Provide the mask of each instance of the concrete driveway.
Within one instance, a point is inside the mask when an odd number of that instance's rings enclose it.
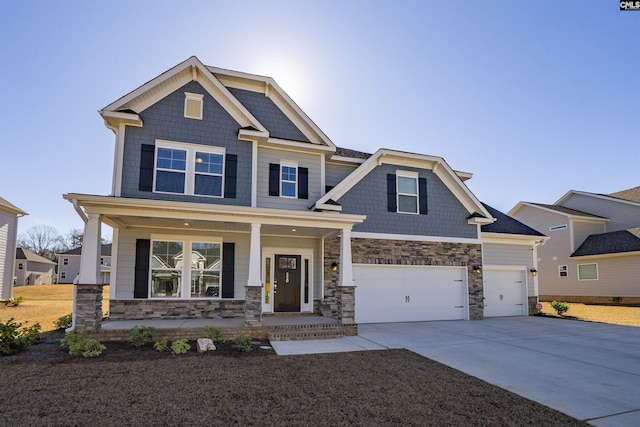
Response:
[[[314,342],[291,342],[280,348],[273,346],[279,354],[297,354],[318,352],[351,351],[385,348],[405,348],[560,411],[573,417],[598,426],[640,426],[640,328],[537,317],[488,318],[481,321],[451,321],[372,324],[359,325],[359,336],[337,340],[323,340]]]

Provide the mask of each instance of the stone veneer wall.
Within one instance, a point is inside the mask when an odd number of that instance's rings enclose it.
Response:
[[[483,274],[473,273],[471,266],[476,265],[482,265],[482,249],[480,244],[472,244],[441,242],[427,242],[396,240],[368,239],[360,239],[352,238],[352,263],[357,264],[419,265],[428,266],[469,266],[468,271],[469,319],[478,320],[483,318],[484,307],[483,286]],[[340,288],[337,284],[338,280],[338,273],[330,271],[330,263],[339,260],[340,248],[340,239],[325,240],[325,298],[321,307],[324,314],[330,317],[338,318],[341,307]]]
[[[538,313],[536,306],[538,302],[538,297],[536,296],[529,296],[528,299],[528,313],[530,316]]]
[[[74,311],[75,313],[75,326],[74,330],[79,332],[100,330],[102,321],[102,311],[103,289],[103,285],[89,285],[77,284],[75,290],[76,290]]]
[[[245,317],[245,324],[249,326],[256,326],[261,324],[261,319],[262,307],[261,303],[262,293],[262,286],[245,286],[246,293],[245,298],[245,309],[244,313]]]
[[[132,320],[165,319],[208,318],[223,317],[243,317],[245,314],[245,300],[164,300],[142,299],[135,299],[131,300],[109,300],[109,320]]]

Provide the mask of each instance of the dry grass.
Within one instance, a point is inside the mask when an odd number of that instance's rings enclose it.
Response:
[[[640,327],[640,307],[609,306],[599,305],[587,305],[579,303],[567,303],[570,309],[565,313],[565,317],[572,317],[579,320],[613,324]],[[542,302],[543,307],[542,312],[549,315],[557,315],[556,311],[552,308],[549,302]]]
[[[73,285],[35,285],[33,286],[27,286],[15,287],[13,294],[15,299],[21,296],[25,299],[19,306],[13,307],[0,304],[0,321],[4,322],[10,318],[14,318],[16,322],[21,323],[28,321],[29,324],[40,323],[43,332],[55,330],[54,322],[60,317],[72,313]],[[109,286],[105,286],[103,293],[103,312],[108,311]]]

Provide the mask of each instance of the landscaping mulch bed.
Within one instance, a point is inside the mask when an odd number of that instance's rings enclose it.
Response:
[[[62,334],[49,333],[42,342],[17,355],[0,357],[0,426],[172,426],[181,425],[212,426],[296,426],[319,425],[344,426],[404,425],[427,426],[521,426],[525,425],[570,426],[587,425],[561,413],[406,350],[390,350],[296,356],[278,356],[271,350],[260,350],[257,342],[251,352],[241,354],[228,347],[200,355],[193,349],[185,355],[155,352],[151,347],[138,349],[127,343],[108,343],[103,355],[94,359],[83,359],[67,355],[57,341]]]

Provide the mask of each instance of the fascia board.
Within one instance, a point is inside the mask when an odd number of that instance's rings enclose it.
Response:
[[[153,209],[155,215],[168,218],[175,218],[175,213],[180,212],[195,217],[200,217],[211,220],[211,213],[225,215],[240,222],[240,217],[255,219],[259,222],[261,218],[268,222],[278,219],[287,220],[315,221],[325,223],[348,224],[356,224],[361,223],[366,219],[366,215],[361,215],[334,213],[322,213],[310,211],[300,211],[266,208],[260,208],[226,205],[210,205],[201,203],[164,201],[160,200],[123,198],[107,196],[87,195],[70,193],[62,195],[64,199],[83,207],[86,213],[109,214],[139,214],[143,216],[151,216]]]
[[[543,236],[522,235],[516,234],[497,233],[489,232],[481,232],[481,238],[484,243],[499,243],[514,244],[531,245],[537,242],[544,242],[548,241],[551,237]]]
[[[326,146],[320,146],[303,142],[294,141],[275,138],[268,138],[265,144],[261,144],[261,146],[269,147],[275,145],[285,147],[300,149],[304,151],[311,151],[315,152],[319,151],[334,152],[335,148],[330,147]]]
[[[143,127],[143,122],[138,114],[106,110],[99,111],[99,113],[103,118],[108,127],[116,127],[120,123],[130,126],[139,127]]]
[[[365,163],[366,159],[355,158],[340,156],[332,155],[329,160],[329,162],[338,162],[351,163],[360,164]]]
[[[545,212],[563,216],[569,219],[575,219],[583,221],[598,222],[610,222],[610,219],[606,218],[597,218],[571,214],[551,209],[531,203],[527,202],[521,202],[508,212],[508,216],[513,216],[518,210],[525,206],[540,210]]]
[[[598,194],[586,192],[572,190],[569,192],[554,204],[558,205],[565,202],[574,194],[590,197],[603,200],[636,206],[640,206],[640,203],[629,200],[619,199],[621,198],[612,197],[605,195]]]
[[[570,256],[570,259],[574,260],[578,262],[582,260],[588,260],[602,258],[622,257],[625,256],[640,256],[640,251],[633,251],[629,252],[620,252],[604,254],[587,255],[581,256]]]

